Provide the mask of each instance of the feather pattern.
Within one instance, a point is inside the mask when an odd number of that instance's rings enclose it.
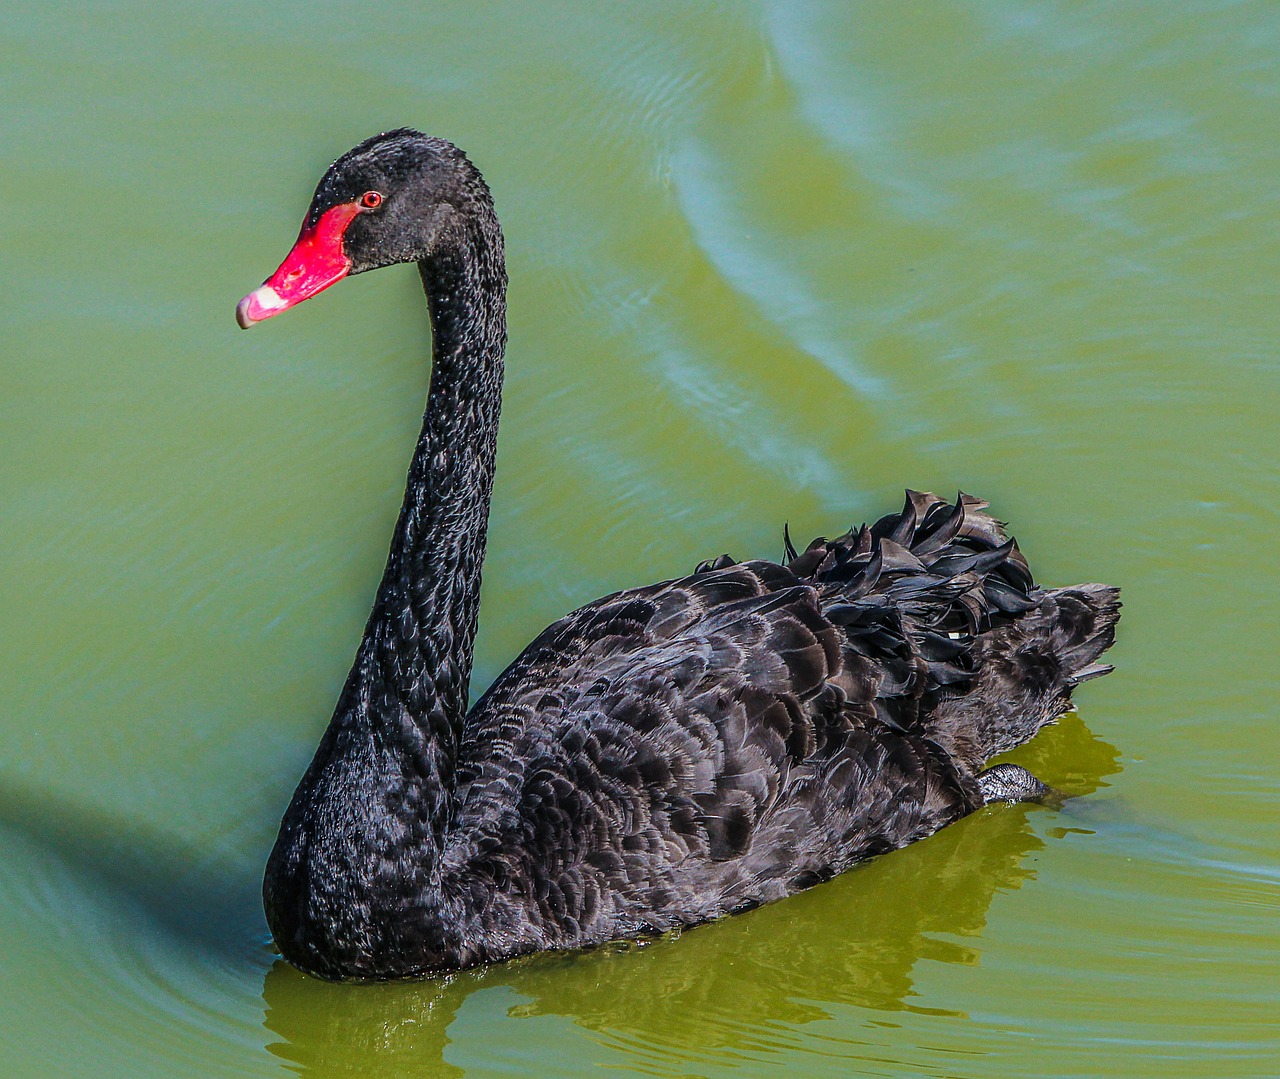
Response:
[[[982,804],[974,777],[985,759],[1027,739],[1064,711],[1075,678],[1111,643],[1116,593],[1099,585],[1051,592],[1036,587],[1016,546],[973,499],[943,500],[911,491],[904,513],[834,540],[819,539],[790,563],[705,563],[690,577],[613,595],[575,611],[545,630],[488,690],[466,719],[458,773],[458,811],[441,857],[442,885],[494,881],[486,902],[495,923],[520,928],[523,941],[474,941],[460,962],[476,962],[531,948],[568,947],[704,921],[786,895],[930,833]]]

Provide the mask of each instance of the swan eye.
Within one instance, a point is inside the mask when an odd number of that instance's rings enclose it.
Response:
[[[383,197],[378,191],[367,191],[360,199],[361,206],[367,209],[374,209],[381,205]]]

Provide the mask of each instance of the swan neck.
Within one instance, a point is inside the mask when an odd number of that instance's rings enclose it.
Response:
[[[436,703],[453,729],[460,726],[467,704],[496,454],[505,346],[505,280],[499,235],[475,237],[419,264],[430,313],[433,339],[431,380],[421,436],[411,465],[398,538],[407,578],[408,611],[419,626],[423,652],[437,696]]]
[[[357,668],[368,672],[367,692],[361,696],[382,745],[407,756],[406,769],[422,776],[444,802],[448,798],[468,695],[499,420],[505,339],[505,273],[501,235],[491,209],[419,263],[433,332],[432,374],[421,434],[409,470],[404,501]]]

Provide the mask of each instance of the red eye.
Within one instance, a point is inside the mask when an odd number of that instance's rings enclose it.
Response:
[[[364,208],[371,209],[377,208],[383,202],[383,197],[378,191],[367,191],[360,199],[360,203]]]

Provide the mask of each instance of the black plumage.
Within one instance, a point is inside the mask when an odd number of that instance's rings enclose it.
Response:
[[[452,969],[543,949],[576,947],[694,924],[775,900],[935,831],[988,801],[1033,788],[1005,770],[987,781],[980,770],[990,757],[1025,741],[1064,711],[1074,684],[1110,669],[1095,662],[1114,639],[1117,591],[1098,584],[1049,591],[1036,586],[1021,553],[978,499],[909,492],[902,512],[797,553],[786,535],[786,564],[714,558],[685,578],[617,593],[581,608],[547,628],[466,712],[506,337],[502,234],[480,173],[449,143],[403,129],[368,140],[334,163],[318,187],[306,222],[313,228],[334,207],[351,219],[340,239],[349,274],[404,260],[419,262],[434,330],[433,370],[426,414],[384,576],[356,660],[326,734],[285,815],[263,886],[268,920],[281,954],[299,967],[329,978],[384,978]]]

